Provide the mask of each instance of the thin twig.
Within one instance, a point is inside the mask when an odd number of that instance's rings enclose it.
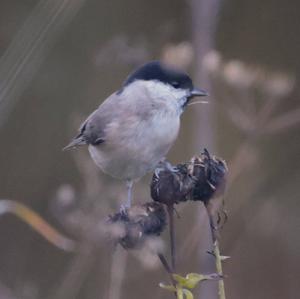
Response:
[[[172,270],[163,254],[161,253],[157,253],[158,257],[160,260],[164,268],[169,275],[170,280],[173,285],[175,286],[175,282],[172,275],[173,274]]]
[[[168,274],[172,274],[172,272],[171,268],[168,263],[166,259],[162,253],[159,253],[157,254],[164,268]]]
[[[175,241],[175,237],[174,218],[174,209],[173,205],[168,205],[167,208],[169,219],[169,225],[170,241],[171,259],[171,266],[172,272],[175,272],[176,266],[176,254]]]

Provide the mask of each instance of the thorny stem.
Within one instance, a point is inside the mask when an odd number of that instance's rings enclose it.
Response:
[[[222,263],[218,241],[217,239],[214,243],[214,253],[216,261],[216,270],[217,272],[220,276],[221,277],[223,276]],[[218,282],[218,290],[219,298],[222,299],[226,299],[225,292],[225,288],[224,281],[223,279],[219,279]]]
[[[222,262],[222,258],[220,252],[217,234],[217,230],[215,226],[214,225],[214,221],[213,217],[209,211],[208,210],[208,215],[210,224],[211,232],[213,243],[213,252],[215,257],[215,261],[217,274],[221,277],[223,277]],[[218,282],[218,291],[219,299],[226,299],[225,292],[225,288],[224,281],[223,279],[219,279]]]
[[[169,219],[169,225],[170,241],[171,259],[171,266],[172,272],[175,272],[176,266],[176,256],[175,239],[174,220],[174,209],[173,205],[168,205],[167,208]]]

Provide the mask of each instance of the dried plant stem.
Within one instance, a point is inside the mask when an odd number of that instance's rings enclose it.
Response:
[[[222,262],[222,258],[220,252],[217,234],[217,231],[214,224],[214,220],[213,217],[209,211],[208,212],[209,220],[210,224],[211,232],[213,243],[213,253],[215,257],[215,262],[217,274],[219,274],[220,277],[223,277]],[[224,281],[223,279],[219,279],[218,284],[218,291],[219,299],[226,299],[225,292],[225,288]]]
[[[172,270],[163,254],[161,253],[159,253],[157,254],[164,268],[169,275],[170,280],[173,285],[175,285],[175,282],[172,275],[173,274]]]
[[[170,266],[165,257],[162,253],[157,252],[157,255],[163,267],[168,274],[171,282],[172,282],[173,286],[175,282],[174,281],[172,275],[172,271]],[[163,293],[159,291],[159,289],[158,288],[158,292],[153,298],[161,299]]]
[[[219,245],[217,239],[214,243],[214,249],[213,249],[215,257],[216,269],[217,272],[220,276],[221,277],[223,276],[222,263],[222,259],[220,253]],[[219,299],[226,299],[225,292],[225,288],[224,281],[223,279],[219,279],[218,282],[218,291]]]
[[[159,253],[157,254],[164,268],[167,272],[168,274],[172,274],[172,271],[166,259],[163,254]]]
[[[175,273],[176,265],[176,252],[175,241],[175,237],[174,218],[174,206],[172,205],[168,205],[167,208],[169,219],[169,227],[170,241],[171,259],[171,268],[173,273]]]
[[[176,287],[176,282],[173,277],[172,275],[173,273],[166,259],[163,254],[159,253],[157,254],[164,268],[167,272],[169,276],[171,282],[174,287]],[[176,292],[174,292],[175,299],[176,298],[178,298]]]

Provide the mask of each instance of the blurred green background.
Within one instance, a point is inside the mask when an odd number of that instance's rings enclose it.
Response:
[[[36,210],[50,223],[69,236],[78,239],[81,232],[80,227],[88,227],[89,211],[93,211],[93,219],[102,219],[117,208],[126,194],[125,185],[101,174],[92,163],[84,147],[76,152],[62,152],[61,148],[67,144],[81,121],[111,93],[120,87],[123,80],[132,69],[148,60],[161,59],[187,69],[200,87],[210,91],[210,104],[190,106],[184,116],[181,133],[169,156],[170,160],[175,163],[188,160],[205,146],[228,162],[230,175],[225,200],[229,218],[221,232],[221,247],[224,254],[232,257],[224,265],[227,298],[299,298],[300,206],[298,193],[300,157],[300,103],[299,98],[300,54],[300,2],[295,0],[240,1],[234,0],[221,1],[137,0],[118,1],[72,0],[35,1],[0,0],[0,198],[16,199]],[[13,216],[5,215],[0,217],[0,298],[54,298],[104,298],[108,299],[129,298],[173,298],[157,287],[159,281],[166,281],[167,277],[160,267],[148,267],[131,254],[112,257],[112,248],[102,240],[96,245],[87,244],[79,254],[67,253],[54,247]],[[213,261],[204,251],[211,249],[205,240],[201,205],[179,207],[181,218],[176,220],[177,239],[181,254],[179,272],[214,272]],[[135,188],[136,201],[149,201],[149,181],[151,177],[147,176]],[[198,298],[216,298],[215,282],[207,282],[196,291]],[[125,271],[119,289],[113,292],[110,282],[113,271]]]

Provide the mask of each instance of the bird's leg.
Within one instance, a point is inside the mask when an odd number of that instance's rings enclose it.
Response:
[[[132,197],[132,190],[133,182],[132,180],[128,180],[126,181],[127,191],[127,200],[125,206],[125,208],[129,208],[131,207]]]

